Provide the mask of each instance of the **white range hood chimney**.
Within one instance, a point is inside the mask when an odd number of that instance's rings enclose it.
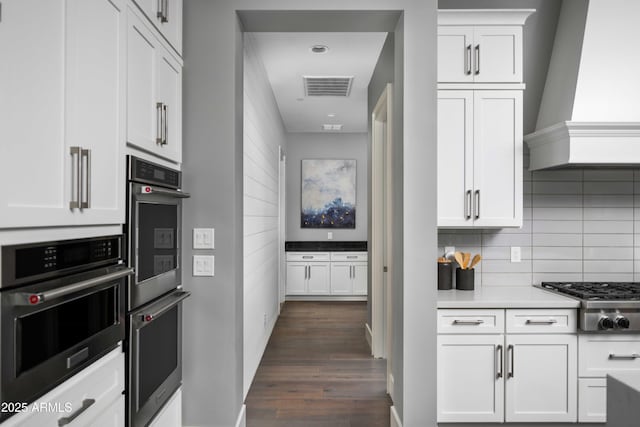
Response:
[[[580,166],[623,166],[640,165],[640,0],[564,0],[560,15],[550,63],[535,132],[524,137],[530,149],[530,170]]]

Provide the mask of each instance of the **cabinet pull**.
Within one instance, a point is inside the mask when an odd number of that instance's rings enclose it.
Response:
[[[163,104],[163,141],[162,145],[167,145],[168,141],[168,106]]]
[[[623,355],[609,354],[608,358],[611,360],[632,360],[640,358],[640,354],[636,353],[634,353],[627,355]]]
[[[471,66],[472,60],[471,55],[472,57],[471,49],[472,51],[472,45],[470,44],[466,46],[465,65],[465,74],[467,75],[471,75],[472,71]]]
[[[304,278],[306,281],[308,277],[307,276],[307,270],[308,266],[305,265],[304,270],[304,274],[305,274]]]
[[[507,350],[510,354],[510,365],[509,370],[507,375],[509,379],[514,377],[514,346],[512,345],[508,345]]]
[[[557,320],[555,319],[541,320],[535,320],[527,319],[525,323],[529,325],[551,325],[557,323]]]
[[[350,256],[346,256],[347,259],[357,259],[357,256],[353,256],[354,255]]]
[[[302,256],[302,259],[313,259],[313,256]]]
[[[308,275],[308,279],[311,279],[311,271],[312,273],[311,268],[311,266],[308,266],[308,271],[309,271]]]
[[[471,211],[471,207],[472,203],[471,199],[472,197],[472,193],[471,189],[466,191],[465,200],[465,219],[467,220],[471,219],[472,214]]]
[[[77,146],[72,146],[74,147],[70,147],[70,154],[72,158],[72,172],[71,193],[71,197],[69,205],[69,209],[76,209],[80,208],[81,186],[80,182],[81,156],[81,147]],[[75,155],[75,173],[73,173],[74,159]]]
[[[84,399],[82,402],[82,406],[74,413],[67,417],[63,417],[58,419],[58,426],[60,427],[68,425],[74,421],[78,417],[96,402],[95,399]]]
[[[474,213],[475,213],[474,217],[476,220],[480,218],[480,190],[476,190],[474,194]]]
[[[480,319],[474,320],[460,320],[456,319],[451,323],[454,325],[480,325],[484,323],[484,320]]]
[[[157,125],[156,130],[156,144],[161,145],[162,145],[163,141],[162,135],[163,127],[163,115],[162,111],[163,103],[159,102],[156,105],[157,120],[156,125]]]
[[[480,74],[480,46],[478,43],[475,47],[475,62],[476,68],[475,73],[476,75]]]
[[[497,363],[496,374],[496,378],[502,378],[503,376],[503,347],[502,345],[498,345],[496,351],[499,355],[499,357]]]
[[[81,149],[80,154],[81,159],[80,163],[81,167],[84,171],[84,180],[83,187],[80,192],[81,196],[80,203],[80,209],[90,208],[91,188],[91,149]],[[83,176],[82,172],[79,177]],[[84,166],[86,162],[86,169]]]
[[[159,22],[164,23],[168,22],[168,0],[158,0],[158,7],[157,18],[161,21]]]

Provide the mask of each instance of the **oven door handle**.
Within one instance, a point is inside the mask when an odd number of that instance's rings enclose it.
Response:
[[[133,274],[133,268],[124,268],[124,269],[95,278],[82,281],[61,288],[39,293],[23,293],[19,294],[18,305],[25,305],[34,306],[50,300],[54,300],[76,292],[80,291],[128,276]]]
[[[145,185],[140,188],[140,194],[158,194],[171,196],[177,198],[189,198],[191,197],[189,193],[184,192],[176,190],[162,188]]]
[[[160,307],[154,310],[149,312],[145,312],[140,315],[141,320],[145,323],[149,323],[153,321],[167,311],[191,295],[191,293],[187,291],[178,291],[167,297],[167,299],[171,299],[167,303]]]

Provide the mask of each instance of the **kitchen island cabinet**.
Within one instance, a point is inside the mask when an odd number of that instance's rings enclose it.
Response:
[[[124,223],[125,188],[124,180],[125,94],[126,65],[123,56],[126,49],[126,31],[125,0],[62,0],[42,1],[24,0],[3,2],[0,30],[0,46],[6,66],[0,70],[0,141],[0,178],[3,184],[0,188],[0,226],[10,228]]]

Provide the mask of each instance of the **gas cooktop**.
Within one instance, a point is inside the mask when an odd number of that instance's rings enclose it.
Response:
[[[592,301],[640,301],[640,282],[542,282],[541,287],[554,290],[560,293],[566,294],[580,299]]]

